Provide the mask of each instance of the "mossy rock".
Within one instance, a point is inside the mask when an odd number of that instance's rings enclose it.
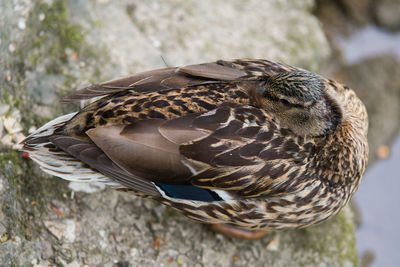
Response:
[[[302,4],[296,1],[233,1],[228,3],[205,1],[166,1],[150,3],[139,1],[121,1],[115,2],[43,0],[30,4],[21,0],[17,9],[10,1],[0,3],[2,14],[7,23],[0,30],[4,39],[0,44],[2,63],[0,67],[1,88],[0,99],[22,114],[24,133],[32,126],[38,126],[53,117],[78,107],[72,105],[62,106],[55,101],[76,87],[142,70],[164,66],[166,62],[175,65],[214,60],[220,58],[251,57],[277,59],[314,70],[328,57],[330,49],[318,22],[310,13],[314,1],[306,1]],[[36,263],[65,265],[69,263],[79,265],[129,264],[139,266],[169,264],[173,266],[189,265],[224,266],[262,265],[273,266],[353,266],[357,264],[354,230],[351,213],[347,208],[333,219],[319,225],[300,230],[276,232],[262,240],[253,242],[229,239],[210,231],[208,227],[191,221],[170,209],[148,200],[110,190],[91,194],[71,192],[67,182],[43,174],[34,163],[8,147],[0,147],[0,196],[1,200],[0,225],[0,265],[29,266]],[[269,242],[279,236],[276,252]],[[26,28],[21,29],[20,19],[25,19]]]

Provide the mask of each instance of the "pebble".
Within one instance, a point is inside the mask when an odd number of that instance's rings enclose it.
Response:
[[[20,245],[21,243],[21,238],[19,236],[15,236],[12,240],[15,244]]]
[[[8,48],[11,53],[15,52],[16,48],[16,44],[15,43],[11,43],[11,45],[10,43]]]
[[[155,48],[159,48],[161,46],[161,42],[158,40],[154,40],[152,43],[152,44]]]
[[[99,244],[102,249],[108,248],[106,247],[108,246],[107,241],[106,234],[104,230],[100,230],[99,233],[99,234],[102,238],[102,240],[99,240]]]
[[[2,137],[0,141],[1,141],[1,143],[7,146],[12,146],[14,145],[13,140],[11,136],[12,135],[6,135]]]
[[[0,142],[7,146],[12,146],[13,149],[20,149],[22,145],[18,144],[25,139],[25,135],[21,132],[23,129],[20,123],[21,117],[20,112],[17,110],[12,112],[12,114],[8,117],[5,116],[10,107],[9,105],[4,105],[0,105]],[[4,128],[8,134],[2,135],[5,133]]]
[[[179,253],[178,251],[171,249],[169,249],[168,252],[168,256],[173,257],[177,256]]]
[[[74,241],[76,237],[75,233],[76,225],[74,220],[70,219],[65,219],[67,220],[60,220],[44,221],[44,224],[49,231],[60,240],[64,239],[66,241],[71,243],[74,242]]]
[[[179,265],[183,267],[187,266],[187,262],[191,261],[186,257],[187,256],[181,254],[181,255],[178,256],[176,262]]]
[[[137,258],[139,256],[139,252],[138,249],[134,248],[133,247],[130,251],[130,257],[133,259]]]
[[[267,250],[272,251],[278,251],[279,249],[280,238],[279,235],[275,235],[271,241],[269,242],[267,246],[266,245]]]
[[[0,116],[3,115],[9,110],[10,106],[11,105],[5,104],[0,104]]]
[[[37,127],[33,126],[32,126],[28,129],[28,133],[30,134],[37,130]]]
[[[105,231],[104,230],[100,230],[99,233],[99,234],[104,240],[105,236]]]
[[[24,30],[26,27],[26,22],[24,18],[20,18],[18,21],[18,28],[22,30]]]
[[[4,128],[3,123],[3,121],[0,117],[0,140],[2,137]]]
[[[9,134],[14,134],[19,132],[22,131],[22,127],[20,123],[19,123],[15,117],[9,117],[4,119],[4,126]]]
[[[4,188],[4,180],[5,182],[4,176],[0,176],[0,192],[2,192]]]
[[[389,158],[390,154],[390,150],[389,146],[385,145],[382,145],[378,147],[377,152],[376,152],[379,158],[381,159],[385,159]]]

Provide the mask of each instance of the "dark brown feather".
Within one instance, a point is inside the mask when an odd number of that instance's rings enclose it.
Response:
[[[152,70],[121,78],[97,84],[78,90],[72,94],[66,97],[61,100],[63,102],[71,102],[78,101],[84,99],[88,99],[99,96],[116,93],[122,91],[132,89],[136,84],[141,85],[150,83],[155,80],[159,82],[174,74],[177,68],[166,68],[164,69]]]
[[[247,75],[245,71],[240,70],[230,67],[220,65],[216,63],[205,63],[201,64],[190,65],[183,67],[179,68],[179,71],[190,75],[205,78],[224,81],[229,81],[236,80]]]
[[[166,121],[160,125],[158,130],[163,137],[174,143],[179,145],[197,140],[206,136],[208,132],[202,131],[197,128],[193,126],[193,119],[198,117],[199,114],[194,113],[183,117],[179,117],[171,120]]]
[[[117,164],[130,172],[140,171],[146,173],[151,176],[152,181],[168,183],[183,182],[191,176],[191,172],[181,163],[182,157],[179,151],[179,144],[171,141],[174,140],[191,140],[189,133],[195,131],[188,131],[178,128],[175,131],[170,127],[163,128],[163,133],[170,137],[167,139],[164,135],[160,133],[159,128],[165,121],[160,119],[149,119],[134,123],[128,126],[120,125],[101,127],[97,127],[87,131],[88,135],[95,144]],[[195,132],[196,139],[199,135]]]
[[[291,187],[292,181],[286,176],[287,170],[291,167],[301,168],[297,162],[307,163],[297,150],[285,151],[284,147],[286,140],[297,140],[295,135],[290,131],[279,131],[271,122],[268,113],[259,114],[259,110],[250,106],[238,107],[221,106],[215,112],[193,119],[197,128],[210,131],[209,135],[199,140],[186,144],[182,144],[180,150],[185,157],[188,165],[200,162],[208,166],[191,178],[192,183],[209,188],[218,189],[227,189],[242,197],[253,197],[257,195],[269,195],[280,194],[285,187],[290,191],[296,190],[297,186]],[[264,157],[267,151],[277,156],[270,160],[280,159],[280,166],[287,166],[281,170],[275,163],[266,164]],[[261,141],[254,140],[258,135],[267,132],[272,132]],[[222,116],[230,120],[222,121],[220,109],[231,116]],[[249,127],[247,132],[245,124],[253,121],[254,125]],[[291,146],[295,148],[295,141],[292,141]],[[280,135],[280,141],[273,138]],[[208,179],[206,173],[213,173]],[[276,180],[278,173],[282,179]]]

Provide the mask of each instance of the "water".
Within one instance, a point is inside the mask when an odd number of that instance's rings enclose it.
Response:
[[[344,59],[346,63],[351,64],[356,63],[364,59],[375,56],[385,54],[392,54],[400,59],[400,33],[390,33],[384,30],[373,25],[369,25],[358,31],[348,38],[337,37],[336,41],[341,48],[343,52]]]
[[[399,266],[400,262],[399,244],[400,240],[399,222],[400,218],[400,136],[399,136],[391,149],[391,156],[387,159],[379,162],[369,168],[368,169],[355,196],[355,199],[360,209],[362,216],[362,223],[360,228],[356,231],[357,237],[357,249],[361,254],[368,250],[372,250],[376,256],[372,266],[377,267],[383,266],[386,267],[394,267]]]

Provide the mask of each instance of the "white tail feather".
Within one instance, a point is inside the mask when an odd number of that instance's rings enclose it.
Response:
[[[71,118],[77,114],[77,112],[73,112],[75,113],[70,113],[56,118],[50,121],[42,126],[30,135],[27,137],[36,137],[49,136],[54,133],[55,126],[60,126],[71,119]]]
[[[100,173],[90,168],[84,163],[61,150],[56,151],[52,151],[45,146],[51,144],[49,142],[42,143],[29,145],[30,150],[28,151],[31,159],[38,163],[43,171],[47,173],[69,181],[78,182],[84,182],[88,183],[95,182],[99,182],[104,183],[110,186],[115,186],[119,187],[122,186]],[[72,118],[77,113],[71,113],[59,117],[47,123],[28,136],[33,138],[50,136],[54,133],[55,129],[61,126]]]

